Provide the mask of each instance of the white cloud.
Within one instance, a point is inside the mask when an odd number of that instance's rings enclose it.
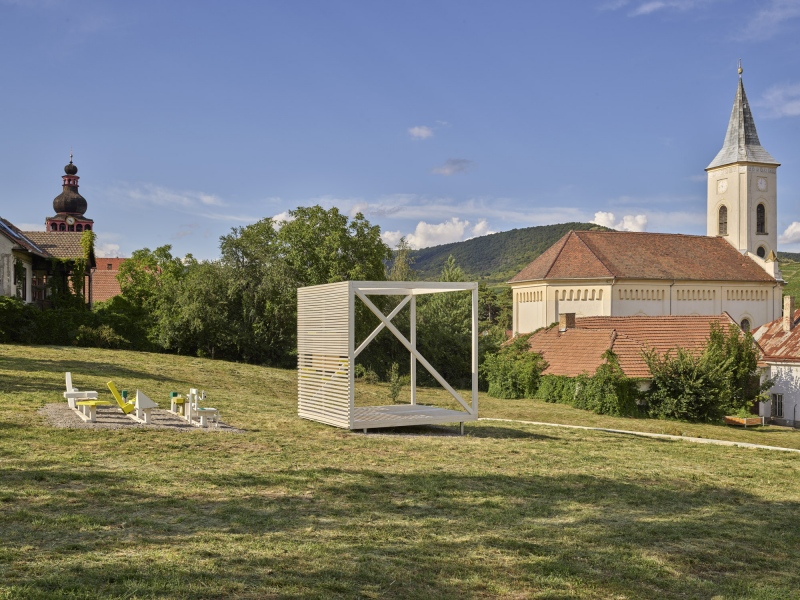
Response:
[[[740,36],[743,39],[762,40],[770,38],[779,33],[784,29],[785,22],[800,17],[800,0],[772,0],[758,11],[755,16],[742,30]]]
[[[384,231],[381,235],[382,240],[391,248],[395,249],[403,235],[400,231]]]
[[[472,232],[474,237],[478,237],[495,233],[494,231],[490,230],[488,222],[486,219],[480,219],[473,228]]]
[[[120,257],[120,246],[117,244],[108,242],[110,243],[99,243],[95,244],[95,253],[96,257],[101,258],[105,258]]]
[[[461,173],[465,173],[473,167],[475,163],[471,160],[458,158],[460,159],[449,159],[442,165],[433,169],[432,168],[432,173],[446,176],[450,176]]]
[[[423,221],[418,222],[414,232],[405,236],[410,247],[416,249],[456,242],[492,233],[486,219],[479,219],[473,226],[469,220],[463,220],[456,217],[451,218],[440,223],[430,223]],[[400,231],[387,231],[382,234],[383,241],[394,248],[402,235]]]
[[[277,214],[272,217],[272,224],[274,229],[277,230],[284,224],[292,221],[296,218],[289,214],[288,210]]]
[[[429,138],[433,136],[434,134],[433,130],[427,126],[422,125],[420,126],[415,126],[408,129],[408,132],[411,137],[416,140],[424,140]]]
[[[791,244],[800,243],[800,222],[794,221],[789,225],[783,233],[779,237],[779,243],[786,244]]]
[[[800,116],[800,83],[788,84],[777,85],[770,88],[763,94],[762,98],[755,103],[755,105],[766,109],[766,116],[775,118]]]
[[[633,215],[624,215],[621,220],[617,221],[613,212],[598,211],[591,222],[603,226],[613,229],[624,231],[633,231],[638,232],[645,231],[647,227],[647,216],[643,214]]]

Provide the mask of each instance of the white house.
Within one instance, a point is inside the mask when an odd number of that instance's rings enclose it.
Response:
[[[795,310],[793,298],[787,296],[784,300],[783,317],[761,326],[752,333],[762,350],[763,380],[770,379],[774,381],[769,393],[769,401],[760,403],[759,414],[774,423],[795,427],[800,414],[800,326],[800,310]]]

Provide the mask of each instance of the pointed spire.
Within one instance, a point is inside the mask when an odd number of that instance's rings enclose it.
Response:
[[[740,60],[738,69],[739,79],[738,86],[723,146],[712,162],[708,166],[706,170],[739,162],[751,162],[776,165],[780,164],[761,146],[754,121],[744,88],[742,77],[743,71]]]

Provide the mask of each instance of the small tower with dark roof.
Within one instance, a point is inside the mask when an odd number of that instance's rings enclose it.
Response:
[[[772,276],[781,280],[781,275],[777,263],[777,168],[781,165],[761,145],[742,80],[743,69],[740,60],[738,86],[722,148],[706,169],[708,175],[707,202],[707,235],[722,237],[742,253],[750,256]]]
[[[72,153],[70,153],[70,163],[64,167],[65,175],[62,176],[63,183],[62,192],[53,199],[53,208],[56,214],[46,219],[46,232],[81,232],[93,229],[93,220],[84,216],[88,206],[86,200],[78,191],[78,167],[74,165]]]

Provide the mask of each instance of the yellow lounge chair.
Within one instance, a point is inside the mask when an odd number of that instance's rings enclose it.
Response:
[[[107,385],[112,394],[123,413],[127,415],[134,411],[136,407],[135,402],[127,401],[124,399],[112,381],[108,381]]]

